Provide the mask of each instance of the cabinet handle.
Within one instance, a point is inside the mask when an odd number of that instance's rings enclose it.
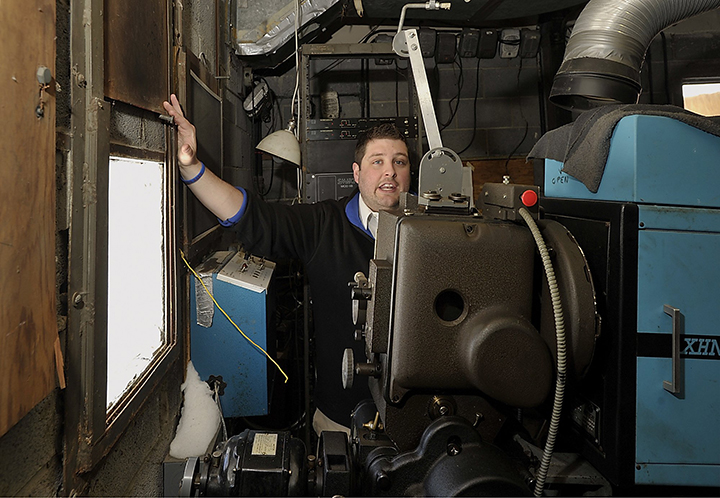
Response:
[[[679,395],[681,390],[680,381],[680,340],[682,332],[682,316],[679,309],[666,304],[663,307],[665,313],[672,318],[672,381],[663,380],[663,388],[674,395]]]

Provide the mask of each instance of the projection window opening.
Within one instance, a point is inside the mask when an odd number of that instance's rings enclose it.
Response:
[[[702,83],[687,83],[682,85],[683,103],[684,108],[690,111],[707,117],[720,116],[720,82],[704,82]]]
[[[110,156],[109,167],[108,211],[108,295],[107,318],[107,409],[111,407],[141,379],[162,352],[168,341],[166,303],[167,290],[165,261],[166,255],[166,187],[162,162]]]

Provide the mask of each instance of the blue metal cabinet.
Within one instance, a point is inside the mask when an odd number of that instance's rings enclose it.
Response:
[[[613,364],[612,371],[601,365],[599,379],[616,378],[587,396],[598,407],[599,423],[611,418],[622,421],[610,427],[614,434],[603,434],[587,454],[592,463],[615,474],[616,485],[637,484],[720,486],[720,329],[717,325],[720,290],[720,138],[666,117],[639,115],[621,118],[613,133],[603,176],[597,193],[590,192],[581,182],[561,172],[562,162],[545,160],[546,216],[569,221],[590,247],[603,237],[588,237],[590,225],[607,226],[608,234],[623,233],[626,239],[613,242],[606,255],[596,256],[602,282],[616,274],[613,283],[626,290],[636,286],[636,291],[612,298],[613,290],[598,289],[606,313],[617,313],[620,318],[604,325],[602,340],[610,345],[605,360]],[[662,382],[673,380],[672,342],[673,320],[665,310],[665,305],[679,309],[678,333],[680,357],[677,366],[679,393],[670,393]],[[611,221],[600,214],[607,207],[625,213],[637,210],[637,226],[628,228],[623,221]],[[626,255],[620,263],[610,256],[614,253]],[[610,406],[622,413],[607,413]],[[611,442],[614,454],[607,454]]]
[[[663,387],[663,380],[672,380],[673,358],[637,357],[636,437],[636,482],[646,484],[720,485],[720,432],[717,428],[720,410],[720,351],[718,344],[720,333],[717,326],[717,312],[720,305],[720,264],[716,263],[720,252],[720,210],[640,206],[638,246],[638,334],[657,334],[672,335],[672,318],[664,310],[664,304],[678,309],[682,315],[680,336],[679,393],[674,395]]]
[[[191,291],[191,359],[195,368],[204,381],[211,376],[222,376],[223,382],[228,383],[221,398],[224,417],[232,417],[266,415],[268,411],[268,361],[265,355],[242,336],[224,315],[210,302],[213,312],[211,325],[207,328],[198,324],[197,293]],[[268,327],[267,304],[267,290],[249,289],[237,284],[221,280],[217,275],[235,259],[243,257],[242,253],[238,253],[228,262],[222,262],[214,268],[204,270],[212,275],[212,293],[219,304],[245,334],[259,346],[268,351],[267,335]]]
[[[706,207],[720,207],[720,170],[718,161],[720,157],[720,138],[668,117],[643,115],[632,115],[621,119],[613,131],[604,174],[597,193],[590,192],[583,183],[561,171],[563,163],[549,159],[545,160],[545,179],[544,194],[550,197],[631,202],[651,204]]]

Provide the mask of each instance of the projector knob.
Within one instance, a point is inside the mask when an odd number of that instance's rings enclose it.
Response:
[[[366,321],[367,305],[368,301],[364,299],[354,299],[352,302],[352,317],[354,325],[359,326],[365,325]]]
[[[351,348],[344,349],[342,364],[342,383],[344,389],[349,389],[353,386],[355,370],[354,353]]]

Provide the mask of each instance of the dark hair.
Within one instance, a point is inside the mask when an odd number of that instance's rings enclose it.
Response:
[[[404,135],[396,125],[391,123],[385,123],[376,125],[360,133],[356,144],[354,158],[356,163],[360,165],[366,151],[367,145],[370,141],[380,139],[388,139],[401,140],[407,146],[407,142]]]

